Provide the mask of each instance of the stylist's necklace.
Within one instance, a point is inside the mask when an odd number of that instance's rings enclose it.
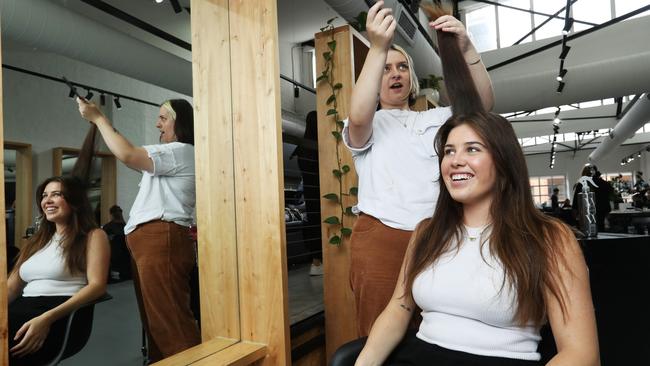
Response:
[[[409,110],[402,110],[397,109],[393,110],[390,110],[389,113],[392,117],[398,121],[404,128],[409,128],[409,126],[411,118],[411,114]]]

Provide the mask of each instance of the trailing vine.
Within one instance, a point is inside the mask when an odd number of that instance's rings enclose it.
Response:
[[[354,215],[351,206],[344,207],[343,197],[356,196],[358,191],[357,187],[352,187],[348,190],[344,192],[343,181],[344,176],[350,172],[350,167],[346,164],[342,164],[341,159],[341,148],[342,132],[344,124],[340,117],[338,109],[338,95],[343,86],[341,83],[335,83],[334,76],[334,67],[335,69],[334,57],[336,50],[336,41],[334,37],[334,25],[331,23],[337,18],[332,18],[327,21],[327,26],[320,28],[321,32],[328,32],[329,40],[327,43],[328,50],[322,54],[325,63],[325,67],[323,71],[316,80],[319,83],[326,83],[331,93],[326,101],[328,108],[327,115],[334,123],[331,133],[336,142],[336,155],[337,167],[331,171],[336,180],[337,179],[339,188],[338,192],[327,193],[322,197],[339,205],[340,211],[339,215],[328,217],[322,221],[338,229],[329,237],[329,244],[338,245],[342,243],[343,237],[348,237],[352,234],[352,229],[344,226],[344,217]]]

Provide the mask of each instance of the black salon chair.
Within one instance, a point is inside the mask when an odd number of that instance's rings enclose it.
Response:
[[[68,316],[65,333],[61,347],[57,355],[48,363],[44,366],[56,366],[63,360],[72,356],[79,352],[87,343],[91,333],[93,321],[94,309],[96,304],[106,301],[111,300],[112,296],[107,293],[99,298],[75,310]]]

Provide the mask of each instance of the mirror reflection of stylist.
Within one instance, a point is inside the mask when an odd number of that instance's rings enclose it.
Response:
[[[417,96],[418,85],[411,58],[404,50],[392,44],[396,23],[390,8],[383,8],[384,1],[378,1],[368,12],[366,28],[371,45],[360,75],[352,92],[349,118],[343,131],[344,141],[352,152],[359,179],[358,209],[362,212],[355,224],[351,239],[351,265],[350,278],[357,306],[358,331],[360,336],[367,335],[374,321],[388,303],[396,283],[409,239],[417,223],[423,219],[432,216],[438,194],[437,180],[439,175],[433,141],[438,129],[451,114],[450,108],[437,108],[422,112],[411,111],[410,106]],[[452,16],[443,16],[428,24],[435,30],[454,34],[486,110],[491,110],[493,102],[493,93],[489,76],[468,36],[462,23]],[[377,112],[377,102],[381,108]]]
[[[133,145],[116,130],[95,104],[78,97],[79,112],[84,119],[96,124],[106,144],[113,154],[128,167],[142,172],[140,187],[125,228],[127,243],[135,264],[134,283],[144,326],[147,331],[150,361],[154,362],[200,343],[200,333],[190,308],[190,274],[195,261],[193,245],[186,228],[190,225],[195,205],[195,187],[193,113],[191,104],[185,100],[177,99],[166,101],[161,105],[156,125],[160,132],[160,144],[138,147]]]

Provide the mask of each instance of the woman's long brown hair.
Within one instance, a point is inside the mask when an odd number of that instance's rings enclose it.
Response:
[[[90,232],[98,227],[93,214],[88,198],[88,189],[93,158],[95,154],[95,146],[97,130],[95,125],[91,124],[70,176],[49,177],[37,187],[35,198],[40,216],[39,229],[22,248],[13,271],[17,271],[24,262],[37,252],[42,249],[49,243],[56,231],[56,225],[46,219],[40,203],[46,186],[53,181],[61,184],[62,194],[71,209],[66,231],[61,241],[61,245],[67,270],[71,274],[85,273],[86,267],[86,245]]]
[[[560,267],[566,264],[561,245],[572,232],[559,221],[540,213],[534,206],[525,159],[511,124],[500,115],[485,111],[465,60],[454,35],[438,31],[438,41],[443,68],[444,77],[452,106],[453,114],[439,130],[434,141],[441,165],[443,157],[442,151],[450,132],[456,127],[466,125],[473,129],[484,141],[491,155],[497,175],[490,215],[489,242],[490,253],[502,263],[505,273],[503,285],[516,290],[517,308],[514,320],[521,325],[532,323],[538,326],[542,324],[546,315],[546,290],[559,301],[564,315],[566,311],[566,291],[558,277]],[[434,263],[444,254],[457,248],[455,243],[463,242],[463,205],[452,198],[445,184],[441,182],[439,196],[433,217],[422,222],[416,230],[406,269],[405,284],[407,293],[411,293],[415,277]],[[440,10],[436,13],[427,11],[432,20],[441,15]]]

